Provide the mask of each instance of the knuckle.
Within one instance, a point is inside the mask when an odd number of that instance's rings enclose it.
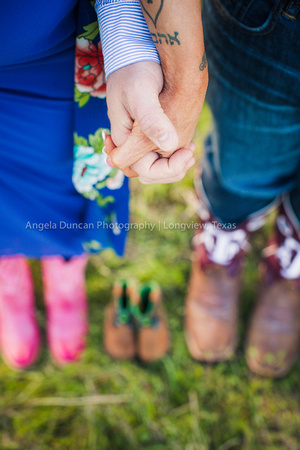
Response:
[[[122,171],[126,169],[127,166],[123,162],[118,156],[117,154],[112,153],[110,157],[112,164],[116,167],[122,170]]]

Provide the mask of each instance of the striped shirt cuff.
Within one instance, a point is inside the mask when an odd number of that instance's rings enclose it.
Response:
[[[105,68],[106,78],[115,71],[130,64],[146,60],[160,63],[159,57],[143,14],[139,1],[129,0],[96,0],[95,9],[97,13]]]

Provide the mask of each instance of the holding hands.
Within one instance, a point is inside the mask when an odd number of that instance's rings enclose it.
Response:
[[[138,176],[140,181],[144,184],[159,183],[167,183],[179,181],[184,177],[187,171],[195,162],[193,155],[196,146],[191,142],[191,135],[186,140],[186,148],[179,149],[179,139],[176,129],[162,108],[159,96],[163,86],[163,78],[161,67],[155,62],[147,61],[130,65],[119,70],[110,75],[107,85],[107,96],[108,112],[111,123],[111,137],[107,136],[105,143],[112,164],[124,171],[127,176]],[[174,104],[174,97],[165,95],[166,104]],[[114,151],[115,143],[118,147]],[[170,101],[166,97],[170,97]],[[164,155],[163,159],[160,155]]]
[[[177,36],[175,44],[168,41],[156,43],[162,66],[152,61],[143,61],[126,66],[110,74],[107,81],[107,97],[108,113],[111,124],[111,136],[106,136],[105,143],[108,155],[108,164],[120,168],[128,177],[137,176],[143,184],[176,182],[182,179],[195,162],[193,155],[195,144],[191,141],[203,106],[208,80],[203,40],[200,3],[198,0],[192,0],[194,7],[188,6],[179,0],[172,0],[162,8],[155,22],[153,20],[154,14],[148,11],[145,15],[150,32],[157,31],[157,19],[163,24],[160,28],[165,36],[170,32]],[[192,36],[194,41],[189,42]],[[173,28],[180,30],[174,32]]]

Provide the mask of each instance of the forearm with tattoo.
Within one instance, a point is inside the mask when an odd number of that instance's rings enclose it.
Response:
[[[191,0],[187,1],[177,0],[140,0],[143,11],[154,42],[157,48],[161,61],[163,70],[166,75],[171,74],[174,79],[174,71],[177,71],[180,76],[188,79],[188,73],[204,72],[207,68],[207,62],[204,48],[200,0]],[[193,74],[194,82],[198,78]]]

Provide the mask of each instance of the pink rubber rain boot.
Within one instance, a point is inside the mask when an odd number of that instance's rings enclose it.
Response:
[[[39,331],[35,317],[33,281],[28,263],[24,256],[17,255],[17,256],[7,256],[0,257],[0,344],[3,358],[8,365],[15,369],[22,369],[27,367],[33,363],[36,359],[39,351],[40,343],[40,338]]]
[[[87,301],[85,285],[85,269],[87,261],[87,255],[73,256],[68,262],[62,256],[50,256],[42,258],[42,271],[44,286],[44,295],[47,312],[47,334],[50,351],[57,362],[62,365],[69,363],[78,359],[85,346],[85,339],[88,327],[87,318]]]

